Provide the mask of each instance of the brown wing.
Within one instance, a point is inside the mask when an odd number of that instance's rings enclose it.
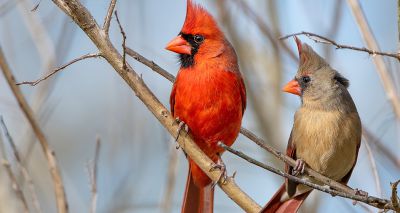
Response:
[[[286,152],[286,154],[290,157],[295,160],[297,159],[296,154],[296,148],[293,140],[292,133],[293,132],[291,132],[287,147]],[[285,180],[286,186],[286,190],[289,196],[290,197],[291,197],[295,194],[297,185],[298,185],[297,183],[287,179]],[[287,164],[286,163],[285,169],[288,174],[292,174],[293,170],[293,167],[292,167]]]
[[[356,155],[355,160],[352,167],[348,173],[344,176],[340,182],[346,185],[347,185],[348,182],[353,171],[357,161],[358,155],[359,150],[360,146],[361,143],[358,143],[356,150]]]
[[[172,116],[174,116],[174,112],[175,98],[176,89],[177,81],[175,81],[173,85],[173,86],[170,96],[170,108]]]

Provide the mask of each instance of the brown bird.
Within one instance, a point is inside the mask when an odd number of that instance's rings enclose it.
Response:
[[[355,165],[361,140],[361,122],[355,105],[347,89],[349,85],[349,81],[338,72],[330,67],[330,65],[309,46],[295,37],[299,53],[300,60],[298,71],[294,79],[287,84],[282,90],[300,96],[302,104],[295,114],[294,119],[294,123],[287,147],[287,155],[296,160],[296,167],[286,166],[286,172],[296,175],[301,175],[303,173],[305,165],[322,174],[334,180],[347,184]],[[285,183],[281,186],[279,190],[262,210],[263,213],[272,212],[296,212],[312,190],[311,188],[291,181],[286,179]]]

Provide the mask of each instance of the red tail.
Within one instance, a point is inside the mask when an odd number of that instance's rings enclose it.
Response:
[[[186,184],[186,188],[181,212],[184,213],[213,213],[214,193],[214,189],[211,183],[203,187],[196,185],[193,178],[192,173],[192,167],[189,162],[189,170]]]
[[[281,198],[286,191],[285,184],[283,184],[271,199],[262,210],[261,213],[293,213],[297,212],[300,207],[306,198],[307,198],[311,191],[309,191],[303,194],[294,197],[290,199],[285,201],[281,201]]]

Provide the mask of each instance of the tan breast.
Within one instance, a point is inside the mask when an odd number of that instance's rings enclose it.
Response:
[[[292,135],[294,144],[296,148],[296,155],[298,159],[302,159],[313,169],[335,180],[340,180],[349,172],[353,165],[356,158],[357,147],[361,139],[361,124],[357,113],[344,114],[338,111],[308,110],[310,109],[302,108],[296,113]]]

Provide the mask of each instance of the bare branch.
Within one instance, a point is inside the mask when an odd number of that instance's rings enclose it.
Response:
[[[123,55],[122,53],[123,61],[123,69],[127,69],[126,62],[126,35],[121,24],[118,16],[117,11],[114,12],[115,14],[118,25],[120,29],[120,31],[123,37],[122,47],[123,49]]]
[[[171,74],[162,68],[154,62],[149,60],[133,50],[128,47],[126,47],[126,53],[134,59],[139,62],[145,65],[168,80],[173,83],[175,81],[175,77]]]
[[[62,0],[52,0],[55,4],[74,20],[93,42],[97,47],[103,56],[132,89],[137,97],[140,99],[172,136],[176,138],[178,133],[178,125],[173,117],[149,89],[140,76],[132,69],[130,65],[123,60],[123,58],[102,31],[90,13],[79,1],[75,0],[64,1]],[[208,176],[214,181],[219,181],[222,171],[218,170],[210,171],[214,164],[197,146],[188,134],[181,132],[178,142],[185,151]],[[246,212],[259,212],[262,208],[238,187],[232,178],[228,178],[226,181],[222,180],[218,183],[222,190]]]
[[[336,190],[329,187],[322,186],[318,184],[309,181],[289,174],[273,167],[260,162],[254,159],[240,151],[238,151],[220,142],[218,145],[233,154],[247,161],[252,164],[256,165],[269,171],[286,178],[297,183],[305,185],[323,192],[331,194],[333,196],[338,196],[351,199],[353,200],[362,202],[375,207],[382,208],[390,208],[390,201],[386,200],[378,199],[377,201],[375,197],[364,196],[358,195],[354,193],[348,193]]]
[[[62,179],[55,155],[54,151],[50,147],[44,134],[40,128],[38,123],[35,118],[31,109],[23,95],[20,89],[16,84],[15,79],[8,65],[5,57],[0,46],[0,67],[14,95],[17,100],[22,111],[29,122],[41,145],[46,158],[54,185],[55,195],[56,200],[59,213],[63,213],[68,212],[68,207],[66,198],[65,191]]]
[[[12,187],[14,190],[17,196],[21,201],[23,205],[24,211],[25,213],[29,213],[29,210],[27,202],[25,197],[22,191],[12,170],[10,163],[6,160],[4,160],[3,158],[2,163],[5,168],[10,179],[12,183]]]
[[[41,82],[47,79],[58,72],[75,63],[85,59],[92,58],[96,58],[101,56],[100,52],[95,54],[87,54],[75,59],[74,59],[66,64],[62,65],[62,66],[55,69],[51,72],[45,76],[37,80],[33,81],[25,81],[18,83],[15,84],[17,85],[22,85],[27,84],[31,86],[35,86]]]
[[[118,0],[111,0],[110,3],[107,13],[106,17],[105,18],[103,26],[103,30],[107,37],[109,36],[109,32],[110,24],[112,17],[113,12],[116,5],[116,1]]]
[[[287,38],[299,35],[304,35],[306,36],[317,43],[329,44],[334,46],[338,49],[349,49],[357,51],[365,52],[373,56],[378,55],[386,56],[394,58],[400,61],[400,53],[390,53],[384,52],[368,49],[364,47],[355,47],[353,46],[340,44],[333,40],[317,34],[303,31],[301,32],[287,35],[280,38],[282,40],[287,39]]]
[[[98,136],[96,140],[96,145],[94,159],[92,163],[93,164],[88,164],[88,170],[90,183],[91,189],[91,204],[90,213],[94,213],[96,212],[97,200],[98,195],[97,190],[97,177],[98,171],[97,173],[98,167],[98,162],[100,150],[100,139]]]
[[[375,65],[377,72],[381,79],[383,87],[390,102],[397,119],[400,119],[400,102],[398,94],[393,82],[383,60],[379,55],[372,58]],[[350,8],[355,19],[367,48],[379,51],[379,47],[370,29],[367,21],[361,8],[358,0],[347,0],[348,5]]]
[[[397,187],[400,182],[400,180],[396,181],[396,182],[391,184],[392,191],[392,195],[391,198],[394,209],[396,212],[400,212],[399,197],[397,195]]]
[[[9,143],[14,155],[15,160],[16,158],[16,163],[23,176],[25,180],[28,184],[28,187],[31,194],[32,200],[32,202],[36,210],[36,212],[42,212],[35,188],[33,181],[27,170],[22,164],[20,155],[17,149],[13,139],[10,134],[2,116],[0,116],[0,124],[1,124],[4,131],[4,133]]]

